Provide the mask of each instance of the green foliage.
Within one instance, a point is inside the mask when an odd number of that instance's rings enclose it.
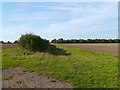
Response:
[[[19,46],[23,48],[24,49],[31,51],[46,51],[48,49],[49,45],[49,41],[43,39],[36,35],[32,34],[24,34],[26,35],[22,35],[19,40]]]
[[[18,40],[16,40],[15,39],[14,44],[18,44]]]
[[[54,39],[50,42],[53,43],[116,43],[120,42],[120,39],[86,39],[88,40],[82,39],[69,39],[65,40],[62,38],[58,39],[59,40]]]
[[[8,41],[7,44],[12,44],[12,42]]]
[[[0,44],[4,44],[4,41],[0,41]]]
[[[4,75],[3,80],[10,80],[14,78],[11,76],[5,76]]]

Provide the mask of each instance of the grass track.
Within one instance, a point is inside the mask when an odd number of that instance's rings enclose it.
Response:
[[[34,71],[40,74],[44,74],[50,76],[58,78],[61,80],[71,82],[75,88],[114,88],[118,87],[118,59],[116,56],[112,56],[94,52],[82,50],[76,49],[78,48],[73,48],[63,45],[57,45],[57,47],[64,49],[71,53],[71,55],[53,55],[46,53],[41,53],[35,52],[37,53],[31,53],[28,55],[24,55],[23,53],[19,52],[17,48],[15,48],[3,49],[2,57],[3,67],[4,68],[15,67],[19,66],[23,66],[27,68],[28,70],[33,71]]]

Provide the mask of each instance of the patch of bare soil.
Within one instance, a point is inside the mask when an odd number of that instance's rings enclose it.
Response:
[[[69,83],[65,82],[61,82],[58,80],[51,78],[46,77],[48,76],[40,75],[36,74],[38,73],[32,72],[33,73],[27,72],[27,70],[23,67],[18,67],[14,68],[5,69],[2,71],[3,77],[2,76],[3,81],[3,88],[72,88],[72,85]]]

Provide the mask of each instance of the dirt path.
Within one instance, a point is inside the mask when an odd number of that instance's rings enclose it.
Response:
[[[21,67],[18,67],[14,68],[5,69],[2,71],[3,77],[3,88],[72,88],[71,84],[66,82],[61,82],[58,80],[57,80],[50,78],[46,77],[48,76],[39,75],[34,72],[31,73],[27,72],[25,68]]]

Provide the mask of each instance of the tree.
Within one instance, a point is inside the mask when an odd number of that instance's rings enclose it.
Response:
[[[120,39],[85,39],[87,40],[83,39],[69,39],[65,40],[61,38],[57,40],[55,39],[50,42],[53,43],[116,43],[120,42]]]
[[[53,43],[57,43],[57,41],[58,40],[54,39],[50,42]]]
[[[61,38],[56,41],[59,43],[63,43],[63,38]]]
[[[16,40],[15,39],[14,44],[18,44],[18,40]]]
[[[19,40],[19,46],[24,49],[31,51],[46,51],[48,49],[49,45],[49,41],[41,38],[41,37],[38,36],[30,33],[31,34],[26,34],[21,36]]]
[[[4,44],[4,41],[0,41],[0,44]]]
[[[8,41],[7,44],[12,44],[12,42]]]

